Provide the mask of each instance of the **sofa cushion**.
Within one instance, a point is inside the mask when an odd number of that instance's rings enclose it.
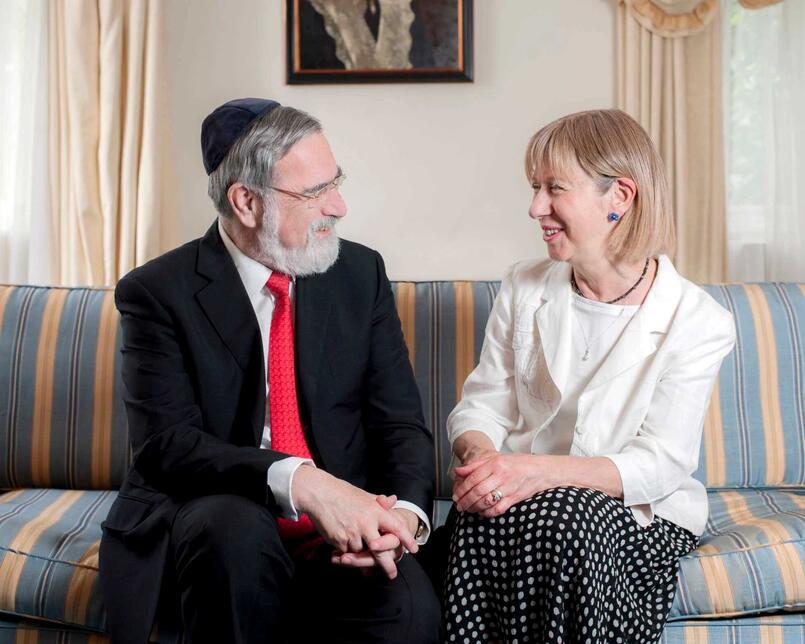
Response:
[[[447,417],[460,398],[464,381],[479,360],[487,320],[499,288],[499,282],[397,282],[392,284],[403,331],[417,383],[421,394],[425,420],[433,432],[436,454],[436,496],[443,498],[450,498],[452,482],[446,477],[451,454],[445,431]]]
[[[701,620],[688,620],[668,623],[660,640],[660,644],[799,644],[805,641],[805,614],[767,615],[755,617],[745,617],[737,619]]]
[[[56,622],[83,626],[90,629],[104,630],[105,618],[97,586],[98,552],[101,534],[100,526],[117,494],[112,491],[89,491],[42,489],[23,489],[0,494],[0,613],[51,620]]]
[[[0,487],[58,487],[78,489],[101,489],[118,487],[130,461],[119,365],[119,322],[111,290],[0,286]],[[805,410],[805,285],[766,283],[703,287],[735,315],[738,346],[724,361],[706,420],[699,469],[695,475],[709,487],[728,487],[805,485],[805,434],[802,429]],[[449,498],[450,482],[445,475],[451,454],[444,430],[446,418],[460,397],[462,384],[479,359],[486,322],[499,288],[499,282],[395,282],[393,287],[410,357],[422,396],[425,417],[435,436],[437,463],[437,496]]]
[[[51,487],[78,489],[107,489],[119,486],[129,464],[128,434],[121,388],[119,317],[115,308],[112,290],[84,288],[11,287],[0,285],[0,488]]]
[[[710,514],[705,533],[698,548],[680,560],[679,588],[668,619],[683,619],[695,617],[723,617],[765,612],[803,610],[805,604],[805,491],[767,490],[725,490],[709,492]]]
[[[734,315],[737,333],[736,347],[723,362],[706,419],[699,467],[695,476],[709,488],[805,486],[805,285],[785,283],[704,286],[705,290]]]
[[[17,620],[10,616],[5,616],[0,613],[0,644],[111,644],[111,640],[108,636],[97,633],[44,622],[33,622],[29,620]]]

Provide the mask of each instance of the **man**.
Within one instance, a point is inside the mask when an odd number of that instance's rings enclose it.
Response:
[[[115,292],[123,331],[123,376],[134,462],[104,525],[99,574],[114,642],[146,642],[160,597],[177,605],[183,631],[190,642],[345,641],[431,642],[438,638],[438,605],[425,574],[410,554],[428,537],[434,473],[432,438],[426,427],[383,262],[377,252],[337,238],[335,224],[347,211],[338,189],[344,177],[316,120],[303,112],[262,99],[239,99],[220,106],[204,120],[201,139],[210,195],[220,215],[204,236],[137,268],[120,281]]]

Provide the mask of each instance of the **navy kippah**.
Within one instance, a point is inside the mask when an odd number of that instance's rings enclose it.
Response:
[[[230,101],[218,107],[204,119],[201,129],[201,144],[204,166],[208,176],[216,169],[232,146],[251,124],[254,121],[280,105],[273,100],[254,98],[244,98]]]

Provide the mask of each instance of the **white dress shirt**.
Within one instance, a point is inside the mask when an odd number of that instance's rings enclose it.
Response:
[[[264,355],[267,363],[271,321],[274,308],[274,296],[266,286],[272,270],[244,254],[234,243],[218,221],[218,229],[224,244],[234,263],[255,313],[260,331]],[[281,511],[283,517],[293,520],[299,520],[299,515],[292,498],[291,487],[294,474],[300,465],[307,464],[315,467],[315,463],[310,459],[291,456],[275,462],[268,467],[267,482]],[[423,523],[425,528],[417,542],[425,544],[430,532],[430,523],[424,511],[411,502],[399,500],[394,507],[412,511]],[[269,393],[269,377],[266,369],[266,411],[260,448],[270,449],[271,443]],[[295,280],[291,279],[289,294],[293,306]]]
[[[691,476],[698,466],[703,424],[712,389],[722,361],[736,341],[732,316],[702,289],[678,275],[668,257],[660,255],[657,276],[647,296],[578,396],[577,411],[569,452],[573,456],[606,456],[617,466],[623,485],[623,501],[643,526],[656,514],[698,535],[703,532],[708,513],[706,488]],[[518,263],[506,273],[488,322],[480,362],[465,383],[461,400],[448,418],[447,427],[451,443],[466,430],[478,430],[487,434],[497,450],[520,453],[544,453],[541,435],[551,426],[567,396],[574,356],[574,324],[569,264],[545,260]]]

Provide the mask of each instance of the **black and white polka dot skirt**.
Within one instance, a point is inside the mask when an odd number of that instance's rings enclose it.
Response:
[[[621,501],[589,488],[562,487],[551,489],[513,506],[501,516],[489,520],[467,512],[454,514],[444,593],[445,640],[449,642],[564,643],[587,642],[656,642],[660,637],[676,591],[678,559],[695,548],[698,540],[692,533],[658,516],[647,527],[641,527]]]

